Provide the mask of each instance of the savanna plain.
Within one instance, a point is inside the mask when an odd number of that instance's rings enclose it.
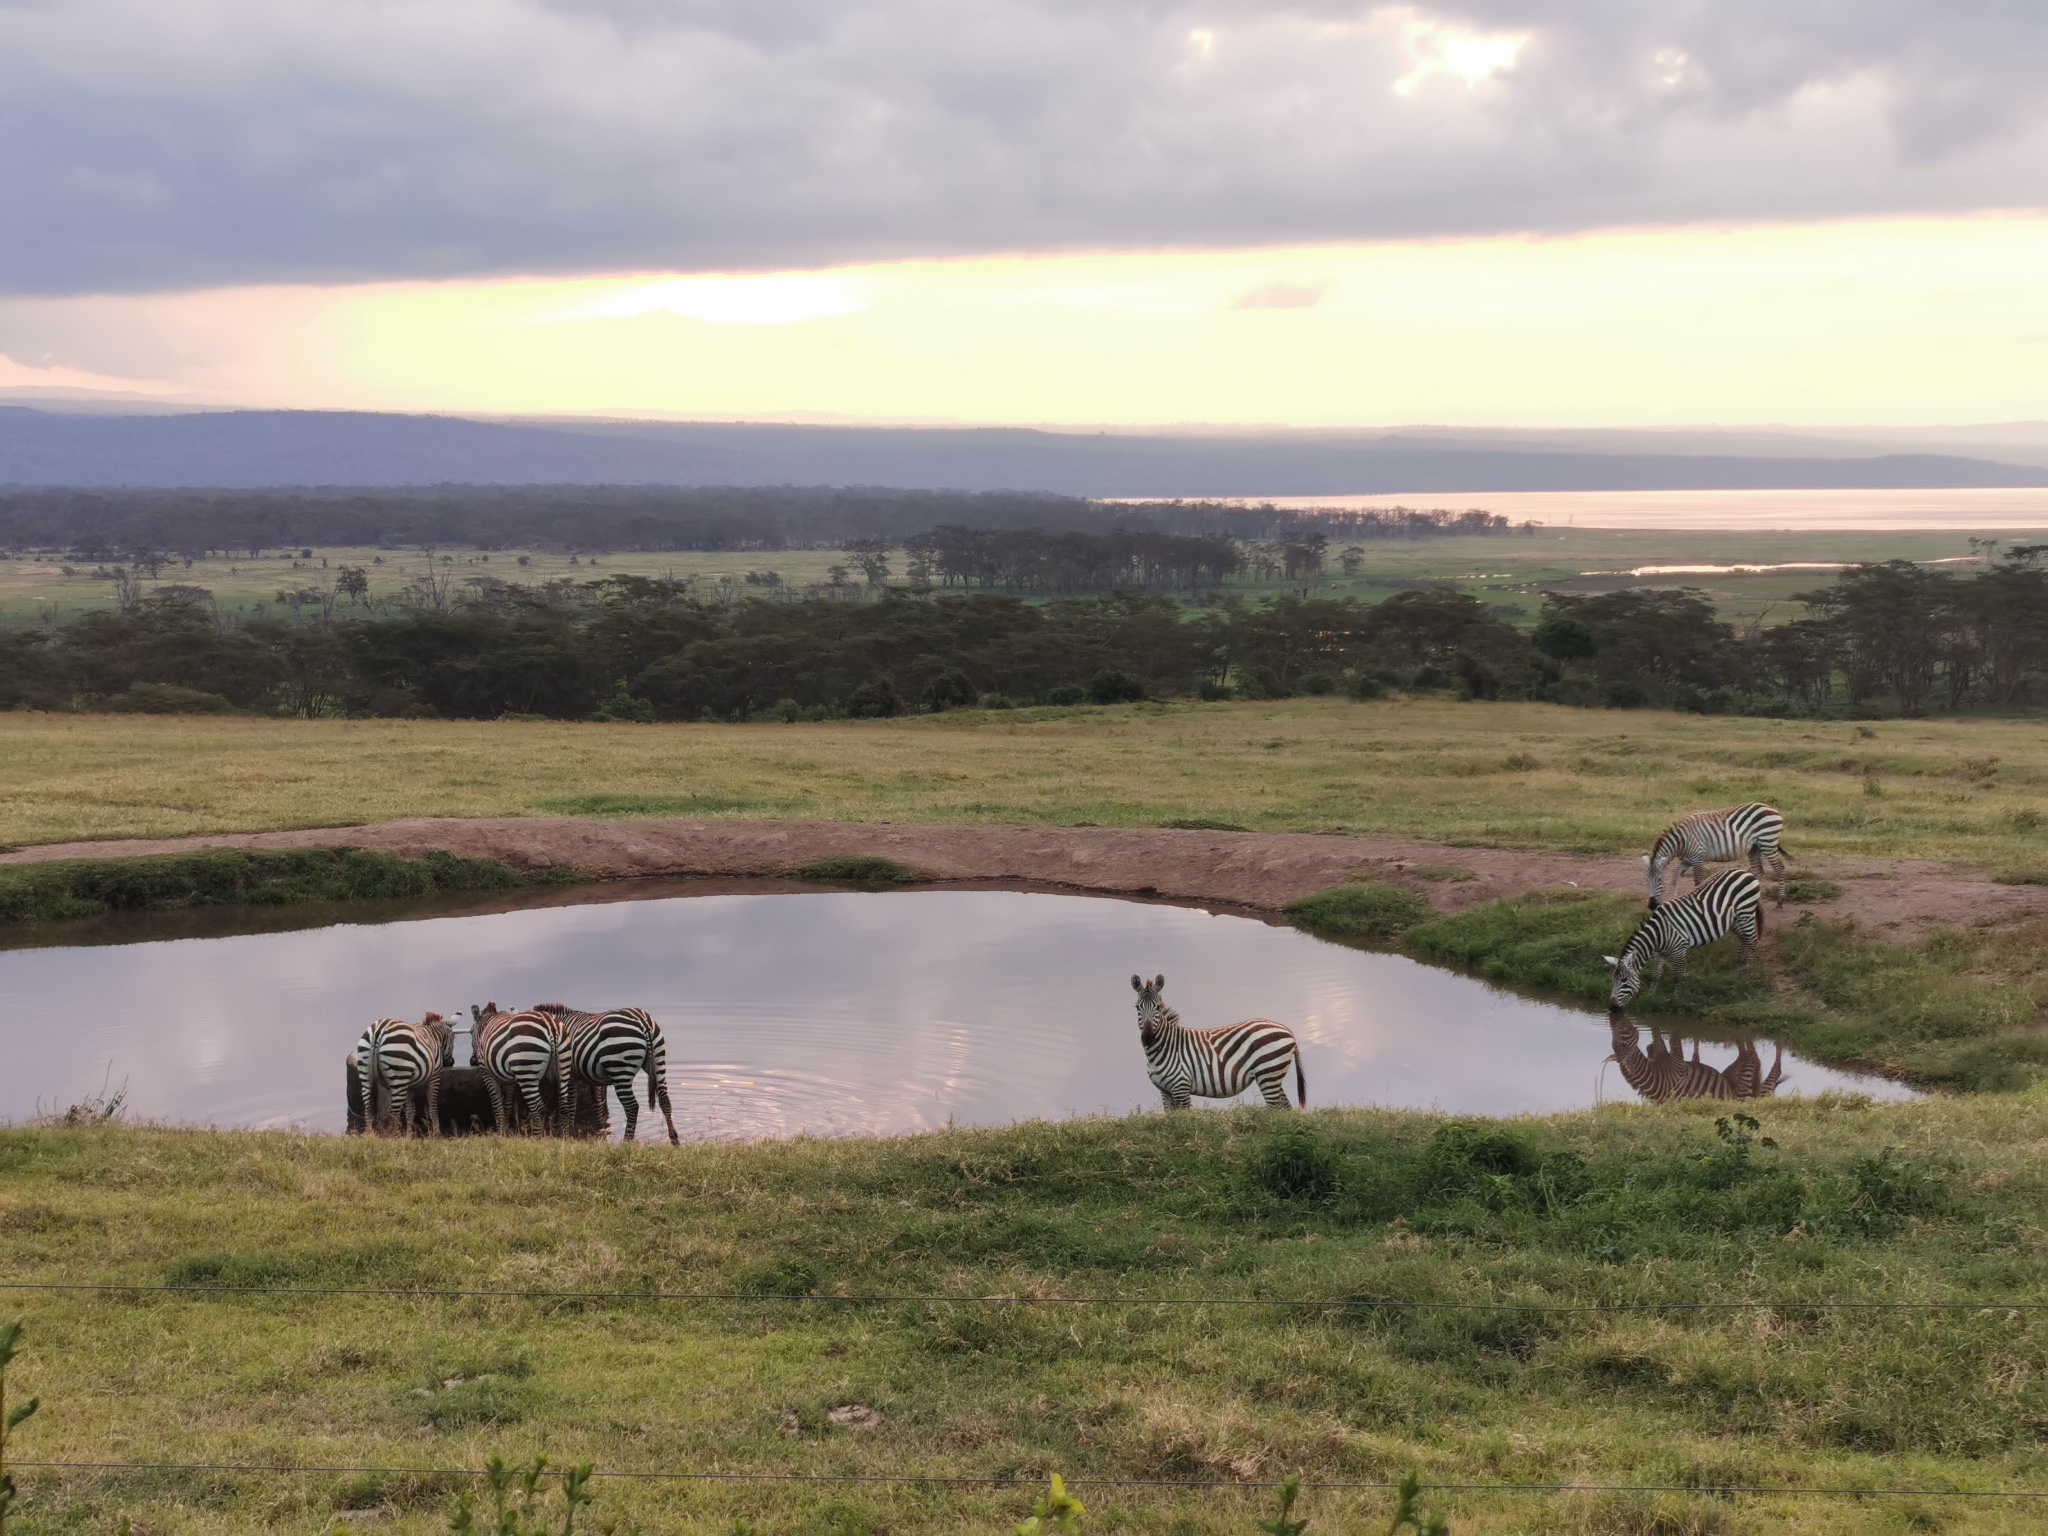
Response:
[[[1988,1060],[1944,1079],[1989,1087],[1887,1106],[1843,1096],[1725,1105],[1620,1106],[1535,1121],[1452,1122],[1419,1112],[1239,1110],[962,1131],[892,1141],[623,1147],[480,1140],[435,1144],[72,1122],[0,1127],[0,1281],[167,1286],[150,1292],[13,1291],[28,1328],[7,1391],[44,1400],[9,1448],[18,1461],[160,1463],[148,1472],[22,1467],[22,1531],[442,1530],[457,1468],[539,1452],[606,1471],[1120,1479],[1146,1486],[1081,1486],[1084,1530],[1248,1531],[1276,1507],[1266,1481],[1384,1484],[1415,1468],[1456,1532],[2018,1531],[2038,1528],[2038,1502],[1944,1495],[2048,1489],[2048,1313],[2010,1304],[2043,1301],[2048,1090],[2028,1066],[2040,1046],[2039,933],[1964,924],[1899,945],[1821,917],[1784,933],[1759,982],[1782,1007],[1869,991],[1836,1012],[1881,1024],[1871,1056],[1975,1048]],[[963,712],[905,720],[734,726],[0,716],[0,841],[18,844],[358,823],[412,815],[730,816],[1144,826],[1179,821],[1633,855],[1674,812],[1760,797],[1784,808],[1794,855],[1952,862],[2031,882],[2048,867],[2048,756],[2037,720],[1786,722],[1434,700],[1302,701]],[[829,1533],[1006,1530],[1029,1510],[1033,1489],[929,1483],[686,1482],[600,1479],[594,1515],[663,1530]],[[1470,963],[1537,943],[1566,907],[1534,897],[1436,923],[1435,952]],[[698,1293],[722,1300],[197,1293],[206,1286]],[[1314,1532],[1383,1528],[1392,1499],[1381,1489],[1309,1489],[1296,1511]],[[187,1463],[383,1471],[190,1470]],[[771,1302],[793,1294],[932,1299]],[[1562,1493],[1443,1486],[1572,1484]],[[1956,1303],[1947,1310],[1823,1303]]]

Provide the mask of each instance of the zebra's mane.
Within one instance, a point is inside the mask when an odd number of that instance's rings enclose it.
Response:
[[[1147,1025],[1157,1028],[1169,1027],[1174,1028],[1180,1027],[1180,1017],[1176,1010],[1159,999],[1157,1013],[1142,1021]]]

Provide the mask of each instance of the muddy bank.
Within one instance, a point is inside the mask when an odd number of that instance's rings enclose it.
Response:
[[[0,856],[0,864],[80,857],[107,858],[217,847],[355,846],[411,855],[432,851],[496,859],[517,868],[566,867],[595,878],[768,875],[828,854],[865,853],[891,857],[939,880],[1003,880],[1276,909],[1296,898],[1353,878],[1399,880],[1446,911],[1565,882],[1635,895],[1642,890],[1639,858],[1468,847],[1392,838],[1157,829],[723,820],[602,821],[568,818],[430,818],[354,827],[45,845]],[[1826,916],[1852,918],[1889,937],[1906,939],[1939,924],[2008,923],[2048,915],[2048,888],[2000,885],[1983,873],[1918,861],[1802,860],[1801,870],[1840,883],[1842,897],[1813,907]]]

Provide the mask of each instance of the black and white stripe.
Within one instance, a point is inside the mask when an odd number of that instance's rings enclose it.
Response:
[[[493,1111],[495,1129],[502,1134],[509,1128],[509,1093],[516,1093],[524,1108],[526,1127],[530,1132],[547,1132],[566,1122],[569,1102],[567,1058],[562,1046],[562,1028],[552,1016],[536,1011],[506,1012],[490,1002],[480,1009],[472,1005],[473,1020],[471,1065],[483,1071]]]
[[[1675,1034],[1666,1039],[1653,1025],[1647,1052],[1640,1044],[1636,1027],[1620,1009],[1610,1014],[1613,1053],[1608,1059],[1616,1062],[1626,1083],[1645,1100],[1658,1104],[1674,1099],[1705,1098],[1742,1100],[1773,1095],[1783,1078],[1782,1049],[1778,1051],[1769,1075],[1765,1076],[1754,1040],[1738,1041],[1737,1058],[1728,1067],[1717,1069],[1700,1061],[1698,1040],[1694,1041],[1691,1059],[1684,1054],[1684,1041]]]
[[[667,1086],[665,1041],[659,1026],[644,1009],[633,1008],[615,1009],[600,1015],[573,1009],[558,1003],[541,1003],[534,1010],[554,1017],[562,1027],[569,1080],[587,1083],[595,1089],[606,1136],[610,1129],[608,1089],[616,1092],[625,1116],[624,1141],[635,1140],[639,1106],[633,1087],[635,1077],[643,1071],[647,1074],[649,1103],[663,1112],[671,1144],[679,1144]]]
[[[1741,937],[1741,965],[1751,965],[1763,923],[1760,879],[1748,871],[1725,872],[1684,897],[1654,909],[1626,943],[1620,956],[1602,957],[1615,973],[1610,995],[1610,1008],[1623,1009],[1643,987],[1642,968],[1646,962],[1653,963],[1652,981],[1661,980],[1667,962],[1672,966],[1674,981],[1681,975],[1690,949],[1713,942],[1731,930]]]
[[[1192,1097],[1231,1098],[1256,1084],[1269,1106],[1289,1107],[1284,1085],[1290,1061],[1295,1069],[1297,1102],[1305,1108],[1305,1079],[1296,1039],[1286,1026],[1261,1018],[1219,1028],[1196,1030],[1182,1026],[1177,1013],[1163,1002],[1163,974],[1148,983],[1133,974],[1141,1041],[1146,1056],[1148,1076],[1168,1109],[1187,1108]]]
[[[1769,805],[1754,803],[1727,810],[1697,813],[1672,824],[1659,835],[1646,859],[1649,903],[1653,911],[1664,901],[1666,876],[1673,861],[1691,875],[1696,890],[1705,878],[1705,865],[1747,859],[1752,874],[1761,882],[1767,859],[1780,883],[1779,905],[1786,868],[1780,845],[1784,824],[1781,813]]]
[[[416,1092],[423,1087],[428,1135],[439,1135],[439,1096],[442,1073],[453,1066],[453,1030],[439,1013],[430,1012],[418,1023],[390,1018],[380,1019],[366,1030],[356,1046],[355,1057],[364,1128],[373,1133],[390,1127],[405,1135],[412,1135]]]

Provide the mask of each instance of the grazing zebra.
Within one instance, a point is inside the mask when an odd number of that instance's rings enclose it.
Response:
[[[438,1012],[428,1012],[420,1023],[388,1018],[378,1020],[363,1033],[354,1052],[365,1130],[376,1133],[389,1120],[405,1136],[413,1133],[414,1090],[424,1085],[428,1135],[439,1135],[439,1096],[443,1072],[453,1067],[453,1030]]]
[[[1690,1061],[1684,1056],[1683,1041],[1673,1034],[1668,1045],[1653,1025],[1647,1053],[1639,1045],[1636,1028],[1621,1009],[1610,1011],[1613,1053],[1608,1059],[1616,1062],[1626,1083],[1644,1099],[1656,1103],[1685,1098],[1748,1099],[1772,1095],[1782,1080],[1782,1049],[1778,1051],[1770,1074],[1765,1077],[1754,1041],[1740,1041],[1735,1062],[1719,1070],[1700,1062],[1696,1040]]]
[[[1783,906],[1786,866],[1780,843],[1784,824],[1782,815],[1772,806],[1754,803],[1723,811],[1702,812],[1683,818],[1660,833],[1646,859],[1649,905],[1653,911],[1663,905],[1667,868],[1674,860],[1691,875],[1696,891],[1704,881],[1706,864],[1747,859],[1752,873],[1760,882],[1768,859],[1778,880],[1777,904]]]
[[[1285,1025],[1259,1018],[1224,1027],[1199,1030],[1183,1027],[1176,1012],[1163,1003],[1163,974],[1148,983],[1135,974],[1132,979],[1148,1075],[1168,1109],[1188,1108],[1191,1097],[1233,1098],[1256,1082],[1268,1106],[1289,1107],[1285,1089],[1286,1068],[1291,1060],[1295,1070],[1297,1102],[1305,1108],[1305,1078],[1295,1037]]]
[[[1620,956],[1602,957],[1615,974],[1610,993],[1610,1009],[1623,1009],[1643,987],[1642,965],[1653,961],[1652,982],[1661,980],[1667,961],[1672,967],[1674,980],[1681,976],[1689,951],[1733,931],[1741,937],[1741,963],[1746,969],[1752,962],[1763,923],[1760,880],[1749,871],[1726,871],[1685,897],[1653,909],[1625,945]]]
[[[606,1136],[610,1131],[608,1089],[616,1092],[625,1115],[624,1141],[635,1141],[639,1105],[633,1090],[634,1077],[643,1070],[647,1073],[649,1105],[662,1109],[672,1146],[679,1143],[667,1087],[665,1041],[660,1028],[646,1011],[636,1008],[615,1009],[600,1015],[571,1009],[560,1003],[539,1003],[533,1010],[554,1017],[562,1026],[570,1078],[594,1086]]]
[[[529,1130],[556,1130],[558,1120],[566,1121],[568,1110],[568,1072],[560,1025],[551,1015],[536,1011],[506,1012],[490,1001],[480,1009],[472,1005],[473,1023],[471,1065],[483,1071],[497,1131],[502,1135],[508,1128],[507,1085],[523,1100]],[[545,1087],[552,1079],[558,1116],[551,1116],[547,1110]]]

